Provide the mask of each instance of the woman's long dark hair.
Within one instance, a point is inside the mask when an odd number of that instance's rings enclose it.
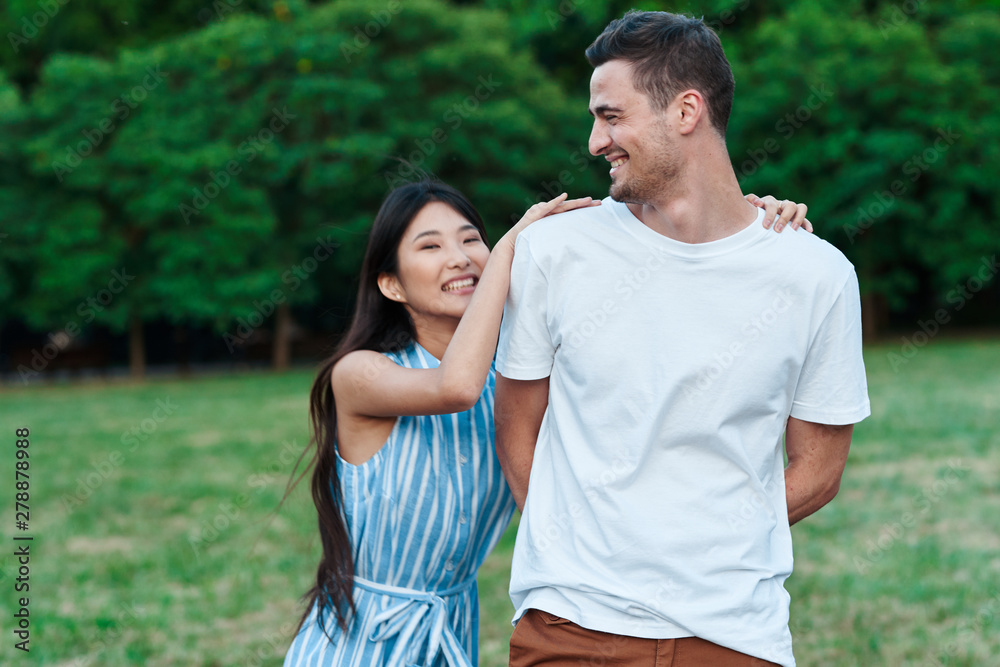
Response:
[[[331,380],[332,367],[350,352],[363,349],[385,352],[403,349],[416,338],[412,319],[403,305],[385,298],[377,286],[380,273],[396,274],[400,241],[410,223],[426,204],[436,201],[447,204],[477,227],[484,241],[488,243],[486,231],[479,213],[459,191],[441,182],[427,180],[401,186],[386,197],[373,223],[363,261],[355,310],[350,327],[329,358],[322,363],[312,388],[310,398],[310,414],[312,433],[309,444],[297,462],[285,491],[285,498],[312,465],[311,492],[318,514],[318,524],[323,553],[319,563],[314,584],[304,596],[306,608],[299,622],[300,630],[315,603],[319,603],[319,623],[326,633],[324,615],[332,609],[342,630],[347,631],[349,614],[354,612],[353,591],[354,566],[349,532],[345,520],[336,463],[336,409]],[[316,448],[310,463],[296,480],[292,481],[299,464],[314,442]]]

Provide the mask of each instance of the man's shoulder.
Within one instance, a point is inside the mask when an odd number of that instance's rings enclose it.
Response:
[[[806,274],[816,276],[821,279],[842,281],[855,270],[853,265],[840,249],[813,233],[786,228],[779,234],[772,234],[776,241],[774,247],[787,270],[796,267]]]
[[[548,216],[534,223],[519,234],[518,238],[523,239],[531,245],[532,250],[558,249],[573,241],[591,238],[600,238],[618,225],[619,219],[613,207],[618,204],[609,199],[602,200],[602,206],[583,208]]]

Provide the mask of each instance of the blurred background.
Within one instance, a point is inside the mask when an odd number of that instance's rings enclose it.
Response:
[[[795,527],[796,570],[789,583],[796,654],[801,665],[1000,665],[1000,264],[1000,197],[993,181],[1000,171],[1000,1],[869,0],[629,2],[585,0],[284,0],[5,0],[0,9],[0,441],[0,488],[13,498],[15,429],[31,433],[31,654],[17,650],[5,620],[0,664],[75,665],[279,665],[319,555],[314,512],[304,483],[277,510],[297,458],[308,442],[308,394],[318,362],[331,352],[350,315],[366,233],[382,199],[396,185],[431,174],[463,190],[480,210],[494,241],[532,204],[567,190],[572,197],[607,195],[606,163],[589,155],[588,66],[582,52],[606,24],[632,7],[701,15],[721,36],[738,81],[727,146],[744,191],[806,202],[817,234],[842,250],[858,269],[873,416],[858,426],[841,493],[829,507]],[[482,665],[505,665],[512,609],[506,593],[516,521],[480,574]],[[21,606],[12,588],[19,570],[10,548],[0,556],[0,618],[9,619]],[[12,501],[3,508],[2,539],[15,535]]]
[[[13,386],[75,374],[185,372],[201,367],[312,364],[326,353],[348,318],[366,232],[381,200],[390,188],[428,172],[461,189],[478,205],[495,239],[532,203],[567,190],[572,196],[607,195],[606,167],[587,153],[589,67],[582,52],[607,22],[632,7],[669,9],[703,16],[720,34],[735,71],[738,89],[727,142],[744,191],[808,203],[817,234],[842,249],[857,268],[863,293],[866,340],[989,330],[1000,322],[997,282],[998,196],[990,179],[1000,172],[1000,19],[997,1],[757,1],[653,3],[519,0],[322,2],[254,0],[9,0],[0,14],[0,333],[0,377]]]

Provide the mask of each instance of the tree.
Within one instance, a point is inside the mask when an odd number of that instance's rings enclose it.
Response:
[[[982,44],[1000,35],[1000,24],[994,15],[904,14],[894,5],[869,16],[859,2],[851,5],[824,3],[794,6],[785,14],[763,20],[745,42],[737,41],[734,60],[739,90],[730,127],[730,147],[745,189],[771,192],[811,203],[819,235],[838,245],[857,266],[862,288],[868,336],[886,321],[885,308],[901,309],[923,281],[927,280],[943,300],[950,287],[974,274],[983,256],[995,251],[997,198],[984,187],[982,169],[996,165],[997,109],[996,64],[987,62]]]
[[[368,226],[387,190],[427,170],[465,190],[480,207],[495,234],[533,201],[588,182],[589,160],[563,122],[571,112],[559,88],[548,81],[527,54],[513,52],[503,15],[478,9],[447,13],[441,3],[428,1],[371,10],[366,2],[340,3],[272,20],[238,16],[192,34],[139,51],[122,51],[114,62],[76,55],[51,58],[31,99],[26,152],[34,180],[55,193],[27,222],[42,235],[36,289],[29,297],[37,326],[54,320],[118,270],[128,274],[128,284],[92,314],[93,320],[117,331],[130,330],[133,374],[142,373],[142,323],[161,317],[177,323],[212,323],[231,350],[276,313],[275,364],[287,361],[287,333],[293,307],[314,305],[324,292],[343,292],[356,273]],[[331,290],[322,286],[320,277],[341,282]]]
[[[57,53],[76,53],[112,59],[121,48],[140,49],[162,40],[223,21],[232,16],[248,13],[266,16],[283,15],[304,7],[303,0],[176,0],[166,3],[149,0],[88,0],[82,3],[75,0],[8,0],[0,12],[0,35],[3,39],[3,46],[0,50],[0,68],[5,70],[14,84],[27,94],[33,89],[47,60]]]
[[[23,122],[24,106],[17,91],[0,70],[0,218],[3,222],[0,226],[0,330],[5,322],[22,314],[18,308],[23,296],[28,290],[25,278],[30,275],[26,268],[31,265],[30,243],[26,235],[16,233],[16,222],[24,217],[29,209],[29,199],[25,196],[26,180],[22,161],[14,137],[18,136],[17,127]]]
[[[842,248],[858,268],[864,294],[866,333],[870,336],[888,320],[888,311],[903,311],[920,291],[933,291],[940,302],[975,273],[996,244],[997,197],[986,191],[981,174],[998,165],[996,150],[996,78],[1000,69],[990,45],[996,30],[996,0],[944,3],[910,2],[849,2],[787,3],[722,0],[688,0],[668,9],[702,18],[720,35],[737,79],[736,99],[728,137],[730,153],[744,189],[809,202],[821,236]],[[582,52],[611,19],[619,18],[632,5],[520,0],[511,24],[518,38],[571,96],[585,100],[590,69]],[[661,3],[639,3],[638,9],[663,9]],[[472,4],[500,7],[510,4],[483,0]]]

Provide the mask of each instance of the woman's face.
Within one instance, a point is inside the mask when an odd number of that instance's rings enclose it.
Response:
[[[461,318],[467,308],[490,253],[477,228],[449,205],[441,202],[430,202],[414,217],[401,239],[398,249],[398,274],[394,276],[387,274],[380,275],[379,286],[386,297],[407,305],[412,314],[433,317]]]

